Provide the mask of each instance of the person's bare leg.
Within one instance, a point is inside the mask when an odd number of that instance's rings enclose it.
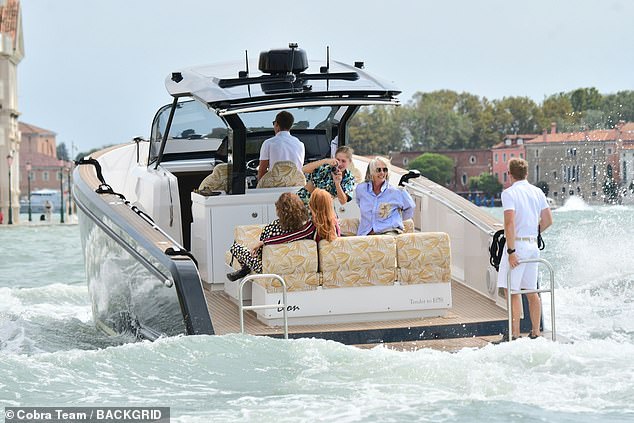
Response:
[[[512,337],[520,337],[520,317],[522,304],[521,303],[521,294],[516,294],[512,296],[512,320],[513,318],[512,327]]]
[[[530,294],[526,294],[528,300],[532,331],[531,332],[533,336],[540,336],[541,310],[541,300],[538,293],[532,293]]]

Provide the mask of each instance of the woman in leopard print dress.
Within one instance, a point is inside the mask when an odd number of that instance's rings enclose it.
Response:
[[[294,193],[287,192],[281,195],[275,204],[278,218],[264,227],[258,243],[251,249],[246,246],[234,242],[230,249],[232,256],[242,265],[241,269],[227,274],[227,278],[232,281],[242,278],[252,271],[262,273],[262,246],[269,244],[278,244],[291,242],[304,239],[314,239],[316,232],[315,226],[308,217],[307,209],[301,199]]]

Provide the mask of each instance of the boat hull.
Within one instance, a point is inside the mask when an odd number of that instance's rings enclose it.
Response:
[[[140,338],[154,339],[160,336],[171,336],[181,334],[213,334],[213,329],[202,291],[202,285],[194,262],[190,258],[168,256],[138,230],[139,225],[149,225],[142,216],[136,214],[120,201],[112,201],[113,194],[97,194],[88,182],[83,180],[77,170],[74,195],[78,210],[81,237],[85,261],[86,275],[95,324],[102,330],[111,334],[130,333]],[[120,213],[127,209],[130,213]],[[172,244],[166,239],[166,245]]]

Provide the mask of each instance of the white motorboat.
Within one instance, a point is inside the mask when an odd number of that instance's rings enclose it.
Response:
[[[385,241],[379,260],[364,243],[371,237],[343,237],[337,245],[306,245],[308,253],[285,254],[292,270],[246,281],[241,294],[240,282],[230,283],[224,275],[232,269],[226,254],[234,238],[276,218],[274,204],[281,192],[298,190],[299,186],[258,187],[256,175],[260,144],[274,134],[271,122],[280,110],[291,111],[296,123],[291,132],[305,144],[307,162],[329,157],[331,141],[337,137],[339,145],[349,144],[348,122],[362,106],[398,106],[398,89],[365,72],[363,62],[350,65],[329,60],[309,62],[304,52],[293,44],[288,48],[260,53],[259,63],[249,61],[187,68],[170,73],[165,84],[173,102],[160,108],[153,119],[149,141],[140,139],[101,151],[81,161],[75,170],[73,194],[77,205],[95,324],[108,333],[130,332],[147,339],[180,334],[226,334],[242,330],[252,334],[281,337],[288,326],[289,337],[317,337],[352,344],[448,342],[459,346],[482,345],[489,337],[505,332],[508,324],[504,299],[498,298],[495,269],[490,265],[488,248],[492,234],[502,226],[493,216],[445,188],[404,169],[395,168],[391,183],[399,184],[415,198],[417,208],[411,236]],[[340,218],[352,223],[360,213],[354,201],[336,207]],[[204,178],[217,171],[222,186],[210,192],[195,192]],[[368,159],[355,155],[353,164],[363,175]],[[347,262],[339,261],[338,249],[353,248],[345,254]],[[275,281],[277,277],[286,280],[287,290]],[[283,264],[271,259],[271,270]],[[271,250],[270,258],[282,253]]]

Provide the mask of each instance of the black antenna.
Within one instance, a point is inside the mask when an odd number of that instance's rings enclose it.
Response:
[[[247,78],[249,74],[249,67],[248,56],[248,52],[249,51],[245,50],[245,56],[246,70],[244,71],[239,71],[238,73],[238,77],[241,78]]]
[[[291,90],[293,90],[293,85],[295,81],[295,76],[293,72],[294,62],[295,49],[299,48],[297,43],[291,43],[293,42],[289,43],[289,48],[292,50],[291,63],[289,74],[293,76],[290,78]]]
[[[330,59],[329,46],[327,46],[326,56],[326,66],[324,66],[320,67],[320,73],[328,73],[329,71],[329,65]]]

